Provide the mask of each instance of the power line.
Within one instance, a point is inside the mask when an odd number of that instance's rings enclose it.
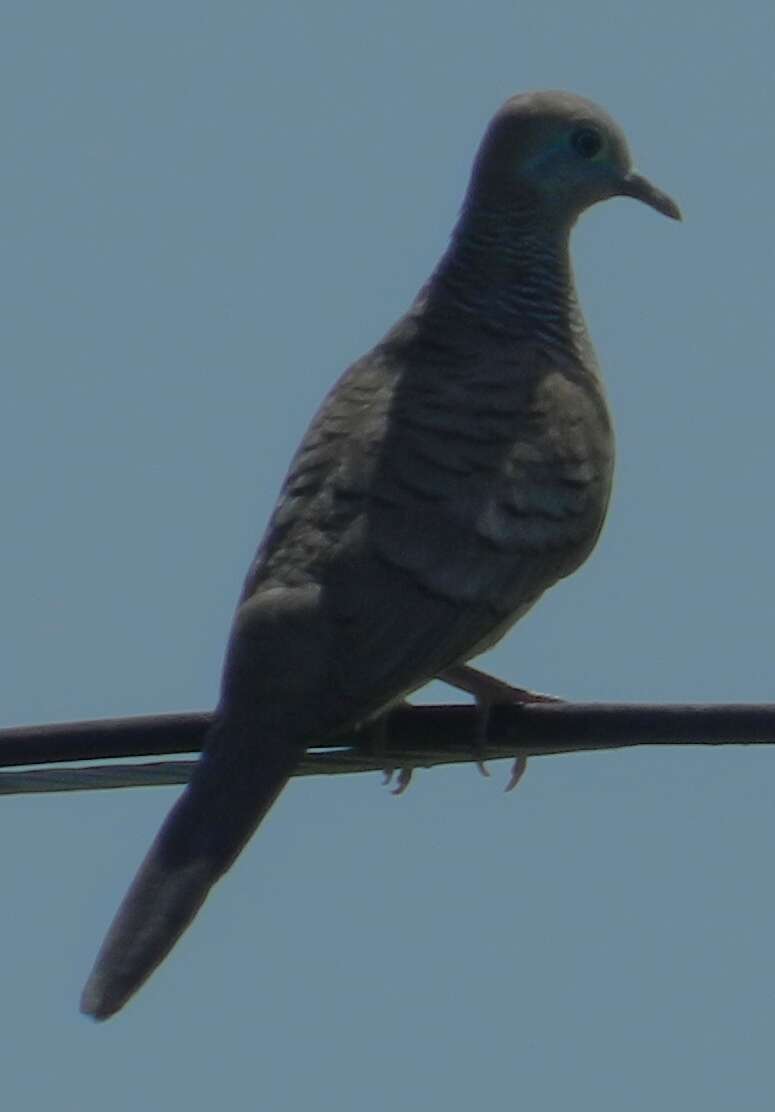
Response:
[[[474,752],[478,710],[473,706],[404,706],[391,712],[386,730],[367,730],[310,747],[296,775],[328,775],[382,770],[387,767],[410,768],[521,756],[554,755],[647,745],[682,745],[775,744],[775,704],[624,704],[555,702],[537,704],[495,706],[490,714],[486,744]],[[83,790],[185,783],[195,762],[177,760],[137,763],[137,758],[197,753],[212,716],[206,713],[170,714],[0,729],[0,771],[0,794]],[[82,764],[67,768],[62,765],[108,760],[116,762],[106,765]]]

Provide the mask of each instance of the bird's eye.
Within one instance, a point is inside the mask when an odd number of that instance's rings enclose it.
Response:
[[[591,127],[581,127],[574,131],[571,136],[571,142],[574,149],[582,158],[591,159],[595,157],[601,150],[603,146],[603,140],[599,131]]]

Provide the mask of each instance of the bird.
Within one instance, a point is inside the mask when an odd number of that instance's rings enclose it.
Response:
[[[548,588],[577,569],[594,547],[606,516],[613,474],[614,436],[599,366],[579,305],[569,251],[569,235],[580,214],[598,202],[621,196],[637,199],[668,218],[682,219],[677,203],[634,169],[624,132],[601,106],[567,91],[534,91],[513,96],[493,115],[475,155],[470,181],[447,248],[408,310],[370,351],[349,367],[327,395],[297,449],[240,596],[225,653],[219,702],[189,783],[170,811],[112,922],[83,991],[80,1009],[100,1021],[116,1013],[156,969],[194,918],[215,882],[228,870],[294,772],[308,746],[378,719],[406,696],[436,676],[478,690],[470,660],[494,645]]]

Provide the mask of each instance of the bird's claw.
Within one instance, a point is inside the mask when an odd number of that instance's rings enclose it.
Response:
[[[498,705],[563,702],[558,697],[518,688],[467,665],[455,665],[441,673],[439,677],[445,682],[472,695],[476,703],[478,712],[473,750],[473,756],[481,775],[490,776],[482,760],[486,750],[488,730],[492,708]],[[506,790],[512,791],[526,770],[527,758],[521,754],[515,760]]]
[[[521,753],[515,759],[512,768],[510,778],[504,790],[508,792],[512,791],[517,785],[521,779],[527,767],[527,757]]]
[[[413,773],[413,768],[404,766],[399,770],[395,787],[391,789],[392,796],[398,796],[404,793],[411,781]],[[386,785],[390,783],[392,779],[395,769],[384,769],[384,775],[383,784]]]

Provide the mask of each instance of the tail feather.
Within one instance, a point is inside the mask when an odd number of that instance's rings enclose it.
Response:
[[[114,918],[81,997],[81,1011],[102,1021],[117,1012],[160,964],[195,917],[212,886],[232,864],[290,777],[303,751],[294,747],[276,748],[258,753],[243,746],[237,754],[231,746],[214,746],[203,755],[186,790],[167,817]]]

